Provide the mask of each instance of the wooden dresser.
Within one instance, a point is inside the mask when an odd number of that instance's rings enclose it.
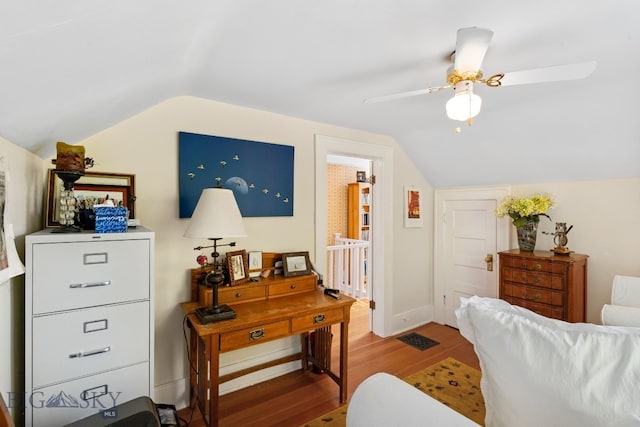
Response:
[[[516,249],[499,253],[500,270],[499,279],[499,297],[508,302],[531,310],[547,317],[573,322],[586,322],[587,259],[588,255],[571,253],[567,255],[559,255],[552,252],[537,251],[529,252]]]

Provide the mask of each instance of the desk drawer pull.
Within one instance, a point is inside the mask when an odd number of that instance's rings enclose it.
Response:
[[[314,324],[316,324],[324,322],[325,318],[325,315],[323,314],[318,315],[314,316],[313,321]]]
[[[111,283],[112,282],[110,280],[99,282],[83,283],[85,282],[70,284],[69,287],[73,289],[84,288],[94,287],[107,286],[111,284]]]
[[[79,358],[84,357],[91,356],[108,352],[112,349],[111,348],[110,346],[99,349],[84,352],[80,352],[69,354],[69,358]]]
[[[249,332],[249,338],[251,341],[260,339],[264,337],[265,335],[265,333],[264,328],[260,328],[262,329],[259,329],[252,331]]]

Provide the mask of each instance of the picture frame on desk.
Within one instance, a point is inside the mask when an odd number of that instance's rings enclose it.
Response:
[[[291,277],[311,274],[311,264],[308,251],[300,252],[282,253],[283,275],[286,277]]]
[[[229,274],[229,280],[230,286],[233,286],[244,283],[250,280],[249,274],[248,255],[246,250],[239,250],[237,251],[231,251],[226,253],[226,261]]]

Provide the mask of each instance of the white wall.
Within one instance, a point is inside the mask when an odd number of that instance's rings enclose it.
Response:
[[[319,134],[375,144],[389,145],[399,152],[396,142],[388,137],[190,97],[171,99],[98,134],[78,143],[86,147],[87,156],[95,158],[97,171],[136,173],[136,216],[142,224],[156,232],[156,393],[164,398],[177,403],[184,398],[186,372],[182,327],[182,313],[177,304],[188,299],[188,270],[196,267],[194,247],[208,242],[181,237],[189,220],[178,218],[178,131],[184,131],[295,146],[294,178],[295,179],[294,217],[245,218],[248,238],[236,239],[239,248],[276,252],[309,250],[313,260],[315,250],[314,135]],[[398,210],[393,230],[401,235],[398,245],[414,248],[389,260],[399,265],[393,281],[394,293],[401,294],[393,312],[428,306],[430,299],[430,274],[431,258],[430,226],[417,230],[402,230],[402,185],[417,185],[430,190],[406,155],[402,154],[394,162],[394,171],[401,171],[394,179],[396,190],[393,201]],[[248,350],[223,357],[222,369],[229,369],[232,364],[242,367],[252,356]],[[261,351],[277,354],[283,349],[275,345],[266,345]],[[296,340],[289,340],[290,345],[295,345]]]
[[[600,312],[602,305],[610,301],[611,281],[615,274],[640,276],[640,197],[640,178],[557,183],[545,183],[513,186],[511,194],[521,197],[528,197],[536,193],[549,193],[554,199],[557,205],[548,212],[552,222],[541,216],[536,245],[536,250],[548,250],[554,247],[553,236],[545,235],[541,232],[555,232],[555,222],[564,222],[575,227],[568,234],[568,247],[575,252],[589,255],[588,263],[587,322],[600,323]],[[511,227],[511,235],[512,247],[517,247],[515,229]]]
[[[41,228],[42,222],[42,206],[44,182],[44,175],[41,158],[0,137],[0,156],[8,161],[10,180],[7,184],[7,200],[5,216],[6,222],[13,224],[17,248],[20,258],[24,263],[24,236]],[[8,405],[13,406],[15,402],[10,401],[8,393],[19,393],[23,392],[24,354],[24,276],[22,275],[0,284],[0,390]],[[12,415],[16,418],[15,410],[11,408]]]

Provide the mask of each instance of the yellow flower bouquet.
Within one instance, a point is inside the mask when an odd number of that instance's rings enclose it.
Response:
[[[510,195],[505,197],[495,211],[496,217],[501,218],[507,215],[511,217],[513,221],[513,225],[517,228],[521,227],[532,221],[537,223],[541,215],[551,219],[546,212],[555,204],[550,196],[545,194],[537,194],[529,198],[517,198]]]

